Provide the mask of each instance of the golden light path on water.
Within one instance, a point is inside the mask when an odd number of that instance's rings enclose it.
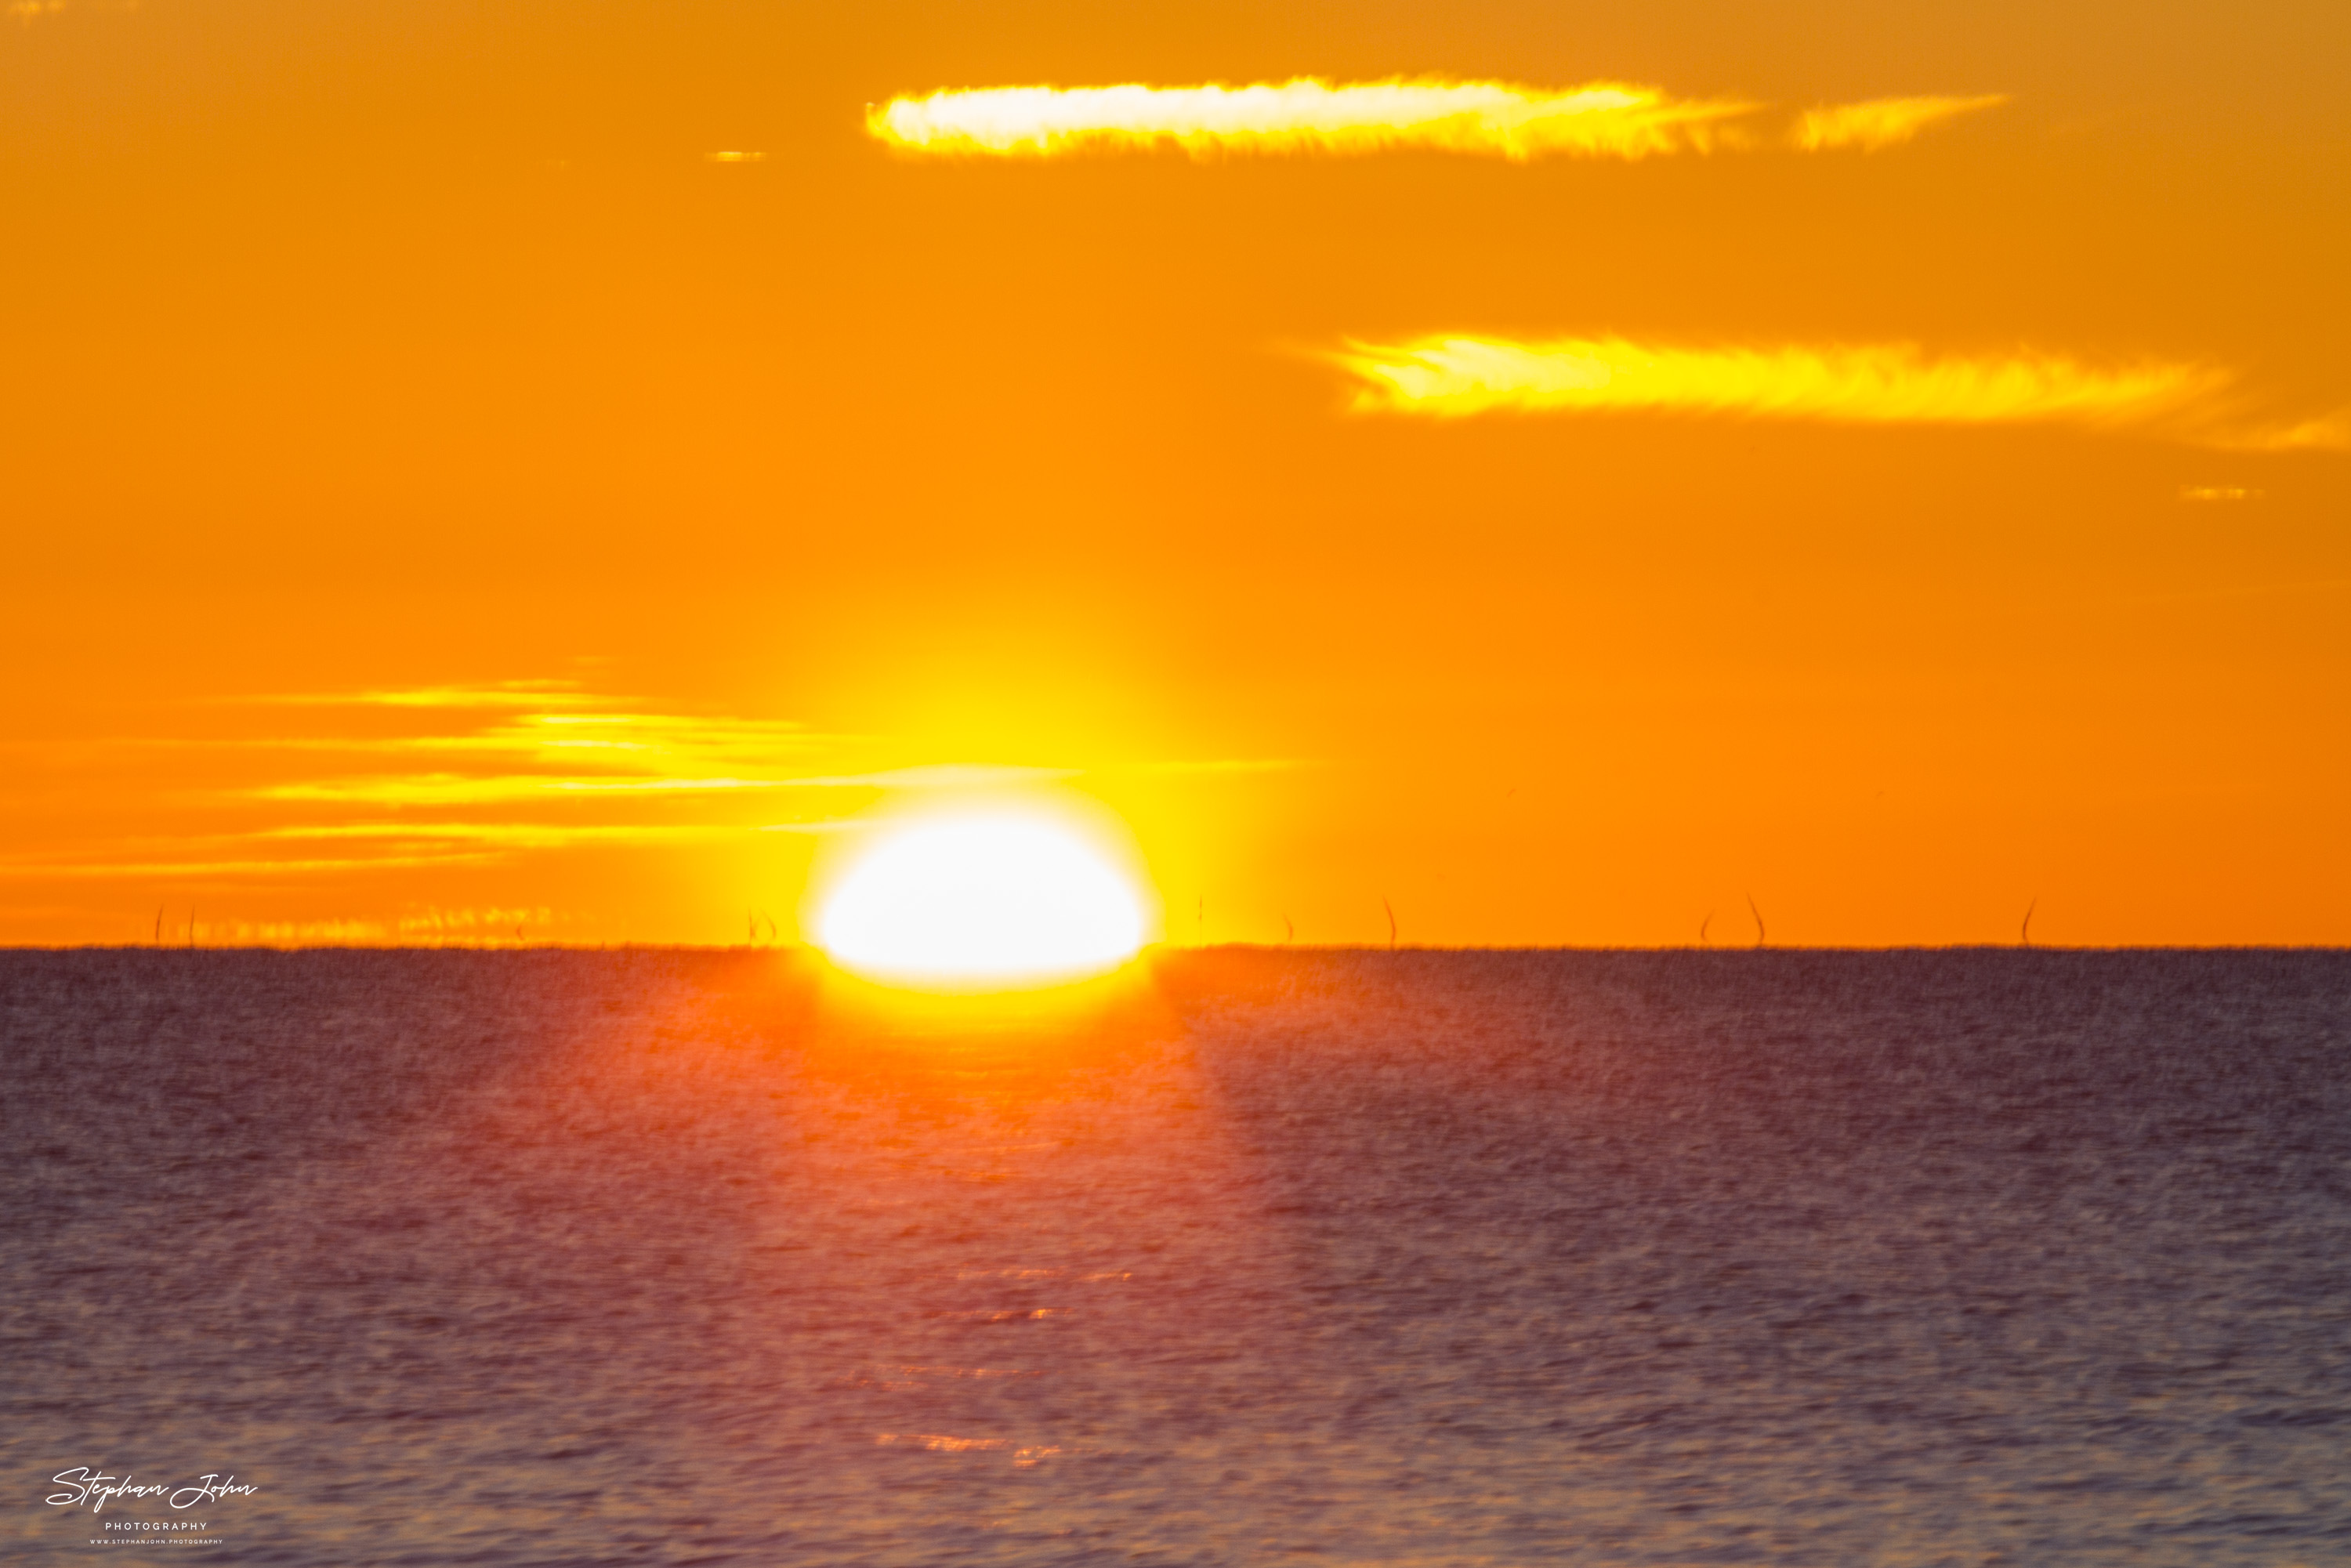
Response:
[[[1112,970],[1133,957],[1151,934],[1146,902],[1115,848],[1075,820],[1030,806],[946,810],[882,825],[820,886],[812,926],[818,945],[839,967],[868,981],[920,990],[961,992],[1008,990],[1063,984]]]

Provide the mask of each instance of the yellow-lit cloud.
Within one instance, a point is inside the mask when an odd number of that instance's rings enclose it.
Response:
[[[799,788],[869,789],[904,790],[960,790],[988,789],[1073,778],[1079,770],[1068,768],[966,764],[941,764],[888,769],[872,773],[813,776],[778,781]]]
[[[1391,81],[1335,85],[1309,78],[1275,84],[1160,88],[1139,85],[1067,89],[1028,87],[940,91],[922,99],[896,99],[868,110],[869,131],[895,148],[934,154],[1046,156],[1082,150],[1176,144],[1196,154],[1214,152],[1363,153],[1407,147],[1496,155],[1516,160],[1557,153],[1633,158],[1713,146],[1723,121],[1752,111],[1741,102],[1672,99],[1657,89],[1610,81],[1553,91],[1496,82]]]
[[[255,748],[369,753],[497,753],[530,757],[545,765],[570,768],[596,766],[641,771],[666,767],[672,771],[745,765],[764,768],[791,765],[793,759],[838,747],[852,737],[815,734],[795,722],[624,712],[621,713],[531,713],[503,719],[467,733],[377,737],[272,738],[246,743]]]
[[[486,775],[430,774],[299,781],[259,787],[247,792],[255,799],[402,806],[444,806],[523,800],[565,795],[682,794],[768,789],[786,787],[793,780],[715,777],[554,777],[540,775]]]
[[[593,706],[611,701],[580,691],[576,682],[559,680],[514,680],[496,683],[323,694],[287,694],[246,699],[269,704],[306,706],[376,706],[463,709],[512,707]]]
[[[92,879],[272,883],[373,872],[487,865],[579,850],[673,849],[759,841],[756,834],[820,834],[846,828],[884,793],[996,793],[1068,779],[1098,767],[925,762],[902,740],[820,731],[789,720],[671,712],[561,680],[507,681],[239,698],[302,716],[294,735],[117,737],[104,745],[211,754],[199,764],[215,780],[208,789],[176,791],[176,807],[196,812],[186,832],[115,836],[37,855],[0,857],[0,882]],[[294,940],[289,930],[252,928],[242,939]],[[254,826],[256,803],[283,821]],[[1212,770],[1264,766],[1214,761]]]
[[[2227,383],[2228,372],[2196,364],[2152,362],[2119,369],[2098,369],[2064,357],[2030,353],[1931,358],[1909,345],[1700,349],[1645,345],[1614,338],[1531,343],[1464,336],[1426,339],[1396,346],[1354,343],[1331,358],[1365,383],[1357,406],[1452,417],[1500,410],[1540,412],[1676,411],[1873,423],[2066,423],[2107,426],[2147,424],[2180,413]]]
[[[2351,407],[2287,425],[2261,426],[2220,432],[2201,444],[2226,450],[2253,452],[2326,451],[2351,452]]]
[[[442,867],[485,863],[495,857],[482,852],[326,859],[307,859],[172,860],[15,862],[0,864],[0,877],[26,878],[249,879],[420,867]]]
[[[1804,112],[1790,134],[1791,144],[1807,152],[1855,148],[1869,152],[1911,141],[1923,129],[1959,115],[1995,107],[2008,101],[2005,94],[1969,97],[1930,96],[1880,99],[1849,105],[1817,108]]]
[[[276,828],[254,836],[264,839],[466,842],[518,850],[560,848],[581,844],[684,844],[719,841],[752,830],[720,824],[634,823],[560,824],[539,822],[402,822],[347,823]]]
[[[1216,152],[1359,154],[1402,149],[1426,149],[1524,160],[1552,154],[1626,158],[1764,145],[1740,123],[1762,106],[1736,100],[1675,98],[1658,88],[1610,80],[1551,89],[1495,81],[1393,80],[1336,84],[1302,77],[1280,83],[1155,87],[1141,84],[1064,89],[1039,86],[943,90],[868,108],[868,130],[900,151],[935,155],[1045,157],[1081,152],[1176,145],[1196,156]],[[1801,149],[1876,148],[1905,141],[1933,122],[2005,101],[1991,96],[1890,99],[1807,111],[1783,141]]]

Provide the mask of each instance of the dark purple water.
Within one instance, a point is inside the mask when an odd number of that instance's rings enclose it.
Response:
[[[1038,1022],[863,1017],[793,958],[714,953],[0,953],[5,1254],[0,1282],[0,1540],[16,1561],[70,1557],[104,1539],[250,1563],[1259,1563],[2318,1564],[2351,1561],[2351,963],[2345,953],[1192,954],[1173,956],[1089,1013]],[[81,1468],[180,1488],[210,1472],[260,1490],[175,1510],[152,1498],[55,1508],[53,1476]],[[102,1526],[204,1520],[196,1535]]]

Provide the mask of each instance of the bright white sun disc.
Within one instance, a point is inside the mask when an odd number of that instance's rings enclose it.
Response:
[[[825,899],[818,924],[819,943],[836,963],[856,973],[893,983],[960,988],[1069,980],[1115,967],[1134,955],[1145,937],[1145,922],[1140,901],[1126,877],[1077,832],[1030,815],[962,816],[910,823],[886,832],[850,864]]]

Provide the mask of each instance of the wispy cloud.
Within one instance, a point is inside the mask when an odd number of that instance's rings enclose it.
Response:
[[[1334,83],[1301,77],[1280,83],[1157,87],[1141,84],[1071,88],[1032,86],[941,90],[921,98],[901,97],[867,110],[869,133],[903,152],[948,156],[1040,157],[1173,145],[1197,156],[1226,152],[1355,154],[1421,148],[1524,161],[1548,155],[1635,159],[1684,152],[1754,149],[1773,143],[1749,124],[1766,106],[1735,99],[1677,98],[1658,88],[1612,80],[1552,89],[1503,82],[1399,78],[1366,83]],[[1778,142],[1806,151],[1884,147],[1909,140],[1928,125],[2005,101],[2001,96],[1888,99],[1807,110]]]
[[[868,127],[872,135],[903,151],[947,155],[1049,156],[1081,151],[1174,144],[1196,155],[1216,152],[1365,153],[1401,148],[1427,148],[1523,160],[1548,153],[1635,158],[1715,146],[1725,122],[1752,112],[1755,106],[1738,101],[1676,99],[1655,88],[1599,81],[1562,90],[1501,83],[1393,80],[1347,85],[1298,78],[1277,85],[1157,87],[1137,84],[1085,88],[1020,87],[939,91],[924,98],[899,98],[868,110]]]
[[[267,695],[241,700],[269,705],[335,707],[381,707],[444,709],[590,707],[612,705],[613,699],[585,692],[573,681],[538,679],[350,692]]]
[[[294,781],[259,786],[247,791],[250,798],[267,800],[352,803],[394,806],[454,806],[546,799],[549,797],[645,794],[701,794],[788,788],[795,780],[728,777],[554,777],[532,774],[472,775],[437,773]]]
[[[552,849],[583,844],[661,845],[712,842],[740,836],[747,829],[723,824],[372,821],[317,825],[298,825],[267,830],[255,837],[268,840],[475,843],[506,849]]]
[[[1930,357],[1911,345],[1697,349],[1636,343],[1616,338],[1529,343],[1481,337],[1433,337],[1395,346],[1354,342],[1329,357],[1364,383],[1357,407],[1454,417],[1500,410],[1569,413],[1666,411],[1873,423],[2066,423],[2102,426],[2145,425],[2179,413],[2229,383],[2227,371],[2194,363],[2147,362],[2122,368],[2097,368],[2067,357],[2024,352],[2003,355]]]
[[[298,780],[260,785],[248,792],[252,798],[285,801],[324,801],[398,806],[444,806],[518,801],[553,797],[643,794],[692,794],[791,789],[979,789],[1074,777],[1073,769],[963,765],[946,765],[848,774],[743,776],[675,776],[664,774],[558,775],[524,773],[471,774],[446,772]]]
[[[173,838],[150,836],[55,852],[0,858],[0,879],[278,880],[371,871],[484,865],[509,860],[518,853],[589,847],[681,847],[739,841],[751,832],[819,831],[840,825],[843,818],[811,823],[746,824],[716,823],[374,821],[288,825],[240,833],[202,832]]]
[[[653,713],[528,713],[472,728],[465,733],[380,737],[308,737],[298,741],[257,741],[253,746],[363,753],[500,753],[568,769],[593,768],[643,771],[667,765],[674,770],[747,765],[763,769],[785,766],[838,747],[850,737],[818,734],[795,722]]]
[[[1869,152],[1911,141],[1923,130],[1958,116],[1996,107],[2008,101],[2006,94],[1967,97],[1934,96],[1887,98],[1847,105],[1815,108],[1802,113],[1788,139],[1797,149],[1811,152],[1853,148]]]
[[[334,858],[281,858],[201,859],[197,858],[131,860],[93,858],[86,861],[11,862],[0,864],[0,877],[25,879],[129,878],[144,880],[266,879],[422,867],[443,867],[486,864],[496,856],[485,851],[430,853],[403,853]]]
[[[564,681],[519,680],[268,696],[246,701],[284,712],[283,735],[181,735],[133,737],[112,744],[171,747],[180,758],[202,753],[203,787],[142,788],[118,803],[120,831],[47,852],[0,858],[0,880],[93,879],[308,885],[371,872],[483,866],[593,849],[660,851],[758,841],[757,835],[828,833],[855,822],[887,793],[987,793],[1068,781],[1090,768],[971,762],[899,764],[922,754],[902,739],[817,731],[789,720],[672,712]],[[1172,764],[1173,768],[1250,768],[1257,763]],[[183,831],[157,835],[157,822],[178,822]]]
[[[2277,453],[2301,451],[2351,452],[2351,407],[2325,415],[2288,424],[2256,425],[2216,433],[2201,444],[2222,449],[2252,453]]]
[[[905,768],[868,773],[824,775],[779,780],[781,784],[802,788],[874,789],[898,790],[935,790],[991,789],[1076,778],[1079,769],[1052,768],[964,764],[949,764]]]

